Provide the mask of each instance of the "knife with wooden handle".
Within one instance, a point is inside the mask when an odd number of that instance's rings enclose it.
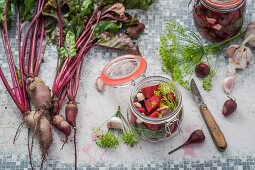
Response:
[[[224,136],[218,125],[214,119],[206,104],[204,102],[200,93],[194,80],[192,79],[190,84],[192,93],[196,102],[198,105],[203,118],[206,124],[214,143],[219,151],[225,151],[227,147],[227,144]]]

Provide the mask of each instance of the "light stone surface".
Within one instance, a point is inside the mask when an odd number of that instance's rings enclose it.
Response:
[[[189,91],[182,89],[184,110],[183,120],[181,124],[182,133],[173,139],[158,143],[152,143],[141,140],[137,147],[132,148],[122,145],[116,149],[110,150],[104,150],[97,147],[93,140],[93,136],[92,129],[99,126],[115,112],[119,104],[123,113],[126,113],[127,107],[129,103],[129,96],[132,86],[117,88],[107,87],[105,94],[99,94],[94,86],[95,81],[103,67],[112,59],[121,54],[115,51],[98,48],[93,48],[87,56],[83,69],[82,80],[80,83],[79,93],[76,99],[79,103],[79,113],[77,119],[78,137],[78,161],[81,168],[95,168],[99,167],[118,168],[125,168],[129,167],[154,169],[173,168],[188,168],[192,169],[199,168],[210,168],[217,167],[221,169],[227,168],[244,169],[249,168],[254,170],[255,154],[255,145],[254,147],[255,136],[254,132],[255,126],[255,109],[254,102],[255,94],[254,90],[255,74],[254,59],[246,71],[241,71],[237,73],[237,79],[235,87],[231,95],[236,97],[238,107],[237,111],[232,115],[226,118],[221,114],[223,103],[228,99],[226,94],[222,91],[222,82],[225,76],[227,61],[222,53],[220,57],[219,66],[217,70],[217,76],[213,81],[213,90],[209,93],[201,90],[202,95],[209,108],[222,130],[228,143],[228,147],[226,151],[222,153],[218,152],[214,145],[196,104],[193,100]],[[165,24],[171,20],[184,24],[194,29],[191,13],[187,6],[189,0],[182,0],[178,1],[170,0],[156,0],[148,12],[140,11],[131,11],[138,14],[141,20],[147,26],[145,31],[138,41],[141,52],[148,62],[148,67],[146,73],[147,76],[154,75],[162,75],[170,77],[161,72],[161,63],[158,56],[159,36]],[[15,144],[12,143],[14,135],[18,126],[22,121],[18,110],[11,100],[1,82],[0,85],[0,104],[1,108],[0,115],[1,116],[0,123],[0,169],[29,168],[27,153],[27,130],[25,127],[21,129],[20,135]],[[71,167],[74,160],[73,153],[73,144],[71,141],[61,150],[63,136],[54,128],[54,141],[44,167],[48,169],[63,168],[67,169]],[[56,48],[51,46],[47,48],[45,55],[45,62],[41,69],[41,76],[51,88],[56,62]],[[180,145],[187,139],[191,132],[197,129],[202,129],[206,136],[205,142],[199,145],[189,146],[169,156],[168,151]],[[255,20],[255,0],[247,0],[247,9],[245,26],[251,20]],[[0,53],[0,65],[4,70],[7,75],[8,72],[8,65],[3,50]],[[39,167],[40,155],[38,151],[38,146],[36,142],[32,158]],[[16,37],[12,35],[12,44],[16,43]],[[201,82],[195,78],[200,89],[202,89]],[[0,49],[3,49],[2,42],[0,43]],[[7,166],[9,162],[11,165]]]

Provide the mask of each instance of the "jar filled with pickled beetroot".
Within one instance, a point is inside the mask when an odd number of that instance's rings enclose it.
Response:
[[[195,0],[193,8],[193,17],[194,23],[198,31],[202,36],[204,38],[210,41],[215,42],[225,40],[230,38],[237,34],[241,29],[244,21],[246,2],[246,0]]]
[[[131,93],[130,100],[130,104],[128,110],[128,115],[127,115],[129,123],[133,126],[139,136],[144,139],[152,142],[156,142],[168,139],[173,137],[179,134],[180,130],[180,122],[182,115],[182,96],[180,91],[176,84],[168,78],[160,76],[151,76],[145,78],[137,83],[133,89]]]
[[[119,56],[111,61],[105,66],[100,75],[100,79],[106,87],[120,87],[132,85],[132,90],[130,96],[130,100],[127,104],[128,106],[127,117],[129,123],[137,133],[138,136],[152,142],[157,142],[177,136],[180,131],[180,125],[182,114],[182,97],[181,92],[177,85],[171,79],[161,76],[145,76],[145,72],[147,67],[147,62],[142,56],[132,55],[127,55]]]

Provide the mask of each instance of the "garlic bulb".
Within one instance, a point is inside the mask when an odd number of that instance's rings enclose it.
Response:
[[[231,93],[232,89],[233,90],[235,82],[235,77],[234,76],[230,76],[230,77],[225,78],[223,82],[223,87],[224,91],[228,94]]]
[[[122,120],[118,117],[114,117],[110,118],[110,119],[107,124],[107,128],[110,129],[122,129],[123,127]]]

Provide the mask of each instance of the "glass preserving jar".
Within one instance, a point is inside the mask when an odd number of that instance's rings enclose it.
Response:
[[[105,85],[114,86],[112,87],[122,86],[130,84],[134,86],[132,91],[130,95],[130,101],[127,113],[128,122],[137,132],[138,136],[151,142],[155,142],[171,138],[179,134],[180,130],[180,119],[182,115],[182,96],[180,91],[178,87],[168,78],[160,76],[154,76],[146,77],[144,73],[146,69],[147,65],[146,61],[143,57],[134,55],[125,55],[116,58],[106,65],[100,74],[100,78]],[[158,118],[153,118],[144,115],[138,111],[134,105],[135,96],[141,91],[141,89],[149,86],[158,85],[162,83],[170,83],[170,81],[173,85],[173,94],[176,99],[176,105],[175,110],[171,110],[171,112],[163,112],[167,114]]]
[[[171,80],[165,77],[159,76],[150,76],[138,82],[133,89],[131,93],[130,100],[130,104],[128,108],[128,113],[127,117],[130,124],[136,131],[138,135],[142,138],[152,142],[156,142],[171,138],[177,135],[180,131],[180,121],[182,114],[182,97],[181,93],[179,89],[176,85],[174,85],[175,93],[176,99],[177,97],[178,104],[175,110],[165,116],[164,116],[160,118],[153,118],[145,115],[138,111],[135,106],[134,103],[136,96],[141,90],[143,88],[150,86],[156,85],[162,83],[167,83],[171,82]]]
[[[230,38],[237,34],[241,30],[244,20],[246,4],[246,0],[195,0],[193,8],[193,18],[195,26],[202,37],[210,41],[215,42],[225,40]]]

